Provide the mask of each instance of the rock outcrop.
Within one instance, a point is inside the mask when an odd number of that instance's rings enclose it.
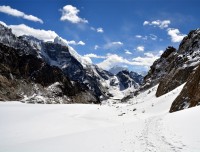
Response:
[[[200,30],[198,29],[190,32],[182,41],[177,52],[177,53],[172,61],[171,63],[170,61],[171,66],[170,71],[165,74],[163,78],[159,84],[156,95],[158,97],[164,94],[169,92],[182,84],[186,82],[189,76],[192,72],[194,68],[195,68],[199,65],[200,61]]]
[[[159,83],[158,88],[156,94],[157,97],[161,96],[169,92],[187,81],[188,78],[194,69],[199,65],[200,61],[200,30],[198,29],[190,32],[182,41],[179,46],[178,50],[172,47],[168,47],[164,52],[159,59],[156,60],[150,68],[149,72],[148,73],[144,78],[144,84],[140,89],[140,91],[145,90]]]
[[[181,92],[178,96],[174,101],[172,104],[171,109],[170,107],[170,112],[173,112],[181,110],[192,107],[199,105],[200,105],[200,73],[200,66],[198,66],[198,68],[192,72],[192,73],[189,77],[187,82],[184,86]]]
[[[177,55],[176,55],[177,53],[175,48],[170,46],[164,52],[159,59],[156,60],[150,68],[149,72],[148,73],[144,78],[144,84],[141,88],[140,90],[145,90],[152,87],[153,86],[159,83],[162,78],[168,73],[169,73],[174,66],[173,62]]]
[[[90,103],[92,102],[97,103],[99,102],[90,92],[86,86],[76,83],[77,82],[72,83],[64,74],[58,67],[52,66],[48,64],[43,60],[32,54],[21,54],[22,50],[12,48],[7,46],[0,43],[0,100],[21,100],[25,97],[29,97],[27,102],[36,103],[34,102],[41,103],[68,103],[74,102]],[[82,97],[83,93],[86,96],[87,93],[87,98]]]
[[[128,70],[124,70],[122,71],[121,71],[116,75],[118,78],[120,85],[120,90],[124,90],[128,88],[132,88],[130,87],[137,89],[138,89],[141,84],[142,84],[143,80],[143,76],[140,75],[136,73],[131,71],[130,73]]]

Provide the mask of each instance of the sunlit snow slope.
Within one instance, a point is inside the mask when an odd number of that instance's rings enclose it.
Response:
[[[126,104],[112,104],[112,101],[108,101],[103,105],[84,105],[80,104],[60,105],[22,104],[24,103],[12,102],[0,103],[0,152],[74,152],[155,152],[199,152],[200,148],[200,134],[199,130],[200,122],[199,116],[200,114],[200,107],[197,107],[170,114],[168,112],[171,104],[181,90],[183,86],[181,86],[167,94],[158,98],[154,97],[157,86],[141,94],[137,97],[131,100]]]

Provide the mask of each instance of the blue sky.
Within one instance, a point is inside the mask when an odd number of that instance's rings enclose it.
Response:
[[[44,30],[41,39],[47,40],[48,36],[52,37],[53,39],[56,34],[67,40],[72,47],[87,60],[96,64],[105,69],[108,69],[115,65],[123,66],[127,66],[130,70],[139,71],[147,70],[152,63],[162,52],[168,46],[173,46],[177,48],[181,40],[190,30],[199,28],[200,22],[198,14],[200,2],[199,0],[27,0],[0,0],[0,20],[5,23],[17,33],[18,35],[23,34],[24,30],[30,28],[28,33],[40,38],[40,34],[38,37],[38,32],[31,32],[32,29],[37,29]],[[18,12],[12,10],[14,10],[20,11]]]

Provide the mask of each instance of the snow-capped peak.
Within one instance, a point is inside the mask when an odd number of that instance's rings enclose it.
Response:
[[[71,55],[75,58],[81,63],[84,68],[88,66],[91,66],[91,63],[82,56],[75,51],[68,43],[68,41],[58,36],[54,39],[54,43],[59,44],[63,46],[67,46]]]

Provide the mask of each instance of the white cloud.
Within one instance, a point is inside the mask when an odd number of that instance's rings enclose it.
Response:
[[[142,52],[144,51],[145,47],[143,46],[138,46],[136,49],[137,51]]]
[[[28,15],[23,12],[20,11],[16,9],[14,9],[9,6],[8,6],[2,5],[4,6],[0,6],[0,12],[13,16],[22,18],[28,20],[32,21],[37,22],[43,23],[43,21],[39,18],[35,16],[31,15]]]
[[[80,42],[79,40],[78,45],[85,45],[85,42],[81,41]]]
[[[145,40],[149,39],[153,40],[157,40],[158,37],[157,36],[153,34],[149,34],[149,36],[135,35],[136,38]]]
[[[66,21],[66,20],[72,23],[88,23],[88,21],[86,19],[82,18],[81,19],[78,15],[78,13],[81,11],[79,10],[75,7],[71,5],[68,5],[64,6],[62,10],[60,11],[62,11],[62,15],[60,19],[62,21]]]
[[[97,28],[91,27],[89,28],[93,31],[96,31],[98,33],[104,33],[104,31],[102,27]]]
[[[83,59],[92,64],[93,63],[91,58],[101,59],[105,59],[106,57],[105,56],[101,56],[91,53],[89,54],[85,54],[87,55],[82,56]]]
[[[33,36],[41,40],[48,41],[52,41],[54,40],[56,36],[58,36],[54,31],[48,30],[39,29],[35,29],[24,24],[19,24],[21,25],[7,25],[8,27],[12,29],[12,31],[16,36],[29,35]]]
[[[67,44],[72,45],[82,45],[82,46],[86,44],[82,41],[77,42],[73,40],[70,41],[67,41]]]
[[[117,49],[123,46],[123,43],[119,41],[117,42],[110,42],[104,45],[104,49]]]
[[[170,28],[168,29],[167,30],[168,34],[171,38],[171,41],[176,43],[177,42],[181,42],[182,40],[186,35],[185,34],[181,34],[179,30],[180,29],[176,29]]]
[[[95,58],[103,58],[103,59],[107,57],[103,56],[101,56],[91,53],[89,54],[84,55],[84,57]]]
[[[132,59],[132,61],[130,61],[116,54],[112,54],[108,53],[105,60],[97,64],[100,67],[106,70],[108,70],[114,66],[119,64],[124,66],[125,65],[141,66],[147,68],[148,68],[152,65],[154,61],[160,57],[160,50],[159,53],[156,55],[153,54],[148,52],[149,53],[144,53],[144,56],[142,57],[137,57]]]
[[[138,57],[131,59],[133,60],[133,64],[135,65],[149,67],[152,65],[155,60],[159,58],[160,54],[159,55],[155,55],[151,53],[144,53],[144,57]]]
[[[112,67],[118,64],[124,64],[133,65],[132,62],[131,62],[126,59],[122,57],[117,55],[118,54],[107,54],[107,58],[103,61],[102,62],[97,64],[100,68],[107,70],[108,70]]]
[[[103,33],[104,32],[103,28],[99,27],[98,29],[97,27],[97,32],[99,33]]]
[[[149,23],[149,21],[144,21],[143,25],[148,25]]]
[[[137,35],[134,37],[138,38],[142,38],[142,36],[141,35]]]
[[[161,51],[160,49],[159,54],[162,55],[164,51],[162,49]]]
[[[124,50],[126,54],[127,54],[131,55],[132,53],[128,50]]]
[[[97,45],[96,45],[94,46],[94,50],[96,50],[100,47]]]
[[[161,28],[161,29],[168,28],[168,27],[171,22],[170,20],[161,20],[163,21],[159,20],[157,20],[153,21],[149,22],[151,21],[144,21],[143,25],[146,26],[144,25],[148,25]]]
[[[24,24],[16,25],[7,25],[3,22],[0,21],[0,23],[7,27],[12,29],[12,31],[16,36],[29,35],[33,36],[40,40],[47,41],[54,41],[54,40],[58,35],[54,31],[48,30],[39,29],[35,29]],[[77,42],[73,40],[69,41],[68,41],[64,39],[62,40],[65,41],[66,44],[73,45],[84,45],[86,44],[82,41]]]

